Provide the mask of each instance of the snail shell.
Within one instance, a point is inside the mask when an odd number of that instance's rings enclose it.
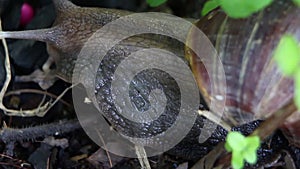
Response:
[[[278,0],[273,2],[271,6],[260,12],[246,19],[230,19],[225,13],[220,10],[213,11],[208,15],[196,22],[197,27],[201,29],[209,38],[215,46],[222,61],[226,77],[226,82],[227,86],[217,86],[221,88],[227,87],[225,112],[223,117],[225,121],[233,126],[240,125],[258,119],[264,119],[287,103],[291,99],[293,99],[293,82],[290,78],[283,76],[276,63],[273,58],[274,50],[283,34],[288,33],[294,36],[300,41],[300,9],[290,1],[282,0]],[[202,62],[196,59],[195,54],[187,49],[186,56],[190,62],[193,71],[196,77],[198,85],[207,103],[212,99],[209,79],[208,75]],[[291,136],[290,141],[300,146],[300,129],[299,123],[300,117],[299,112],[295,112],[291,117],[289,117],[282,128],[287,135]],[[193,30],[189,36],[193,38]]]

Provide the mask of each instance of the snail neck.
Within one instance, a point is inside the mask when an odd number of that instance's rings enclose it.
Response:
[[[51,32],[55,31],[54,30],[53,28],[49,28],[47,29],[30,30],[20,31],[1,31],[0,33],[0,37],[1,39],[5,38],[14,39],[22,39],[33,40],[45,42],[51,42]]]

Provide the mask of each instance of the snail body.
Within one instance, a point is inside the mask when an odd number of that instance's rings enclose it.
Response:
[[[273,51],[281,35],[287,31],[296,36],[300,41],[300,10],[293,5],[290,1],[278,0],[264,11],[246,19],[238,20],[230,19],[221,11],[215,11],[200,19],[196,24],[210,39],[218,50],[225,69],[227,88],[225,121],[233,126],[238,125],[258,119],[263,119],[280,107],[293,97],[292,80],[282,76],[272,58]],[[196,61],[195,57],[185,53],[184,45],[171,38],[158,35],[146,34],[128,38],[124,40],[110,50],[100,64],[97,73],[95,94],[97,99],[97,103],[104,113],[109,122],[119,131],[129,136],[138,137],[144,137],[156,135],[172,125],[172,121],[176,120],[176,113],[180,106],[179,89],[177,83],[168,74],[156,69],[149,70],[147,77],[143,71],[135,77],[131,97],[138,109],[143,110],[151,105],[147,97],[152,90],[158,88],[166,92],[168,106],[164,109],[166,113],[153,123],[137,123],[130,121],[118,114],[112,98],[110,87],[113,75],[121,61],[125,59],[130,53],[147,48],[159,48],[171,51],[181,58],[187,58],[195,75],[201,93],[208,104],[211,98],[210,83],[202,63]],[[112,21],[133,13],[126,11],[97,8],[81,8],[65,0],[53,0],[57,13],[56,19],[52,28],[37,30],[14,32],[1,32],[0,37],[11,38],[32,39],[46,42],[49,55],[54,60],[56,67],[56,75],[67,82],[71,82],[74,65],[80,50],[92,35],[103,26]],[[204,117],[198,116],[194,126],[185,139],[183,147],[189,145],[196,147],[198,153],[194,154],[180,150],[181,155],[197,158],[204,155],[215,145],[225,137],[226,131],[219,127],[205,144],[198,144],[199,128],[203,127]],[[284,131],[297,129],[298,116],[284,125]],[[143,83],[151,84],[152,86],[144,88]],[[296,135],[291,140],[298,144]],[[277,12],[283,8],[287,10],[283,12]],[[297,134],[293,131],[286,134]],[[276,93],[281,97],[276,97]]]
[[[159,48],[171,51],[183,59],[184,57],[184,45],[174,39],[163,36],[151,34],[145,34],[127,38],[109,50],[100,65],[96,75],[96,87],[95,92],[96,98],[96,102],[103,111],[105,116],[115,129],[127,136],[134,137],[150,137],[162,132],[172,125],[180,108],[180,95],[177,83],[169,75],[162,71],[155,69],[138,74],[134,80],[133,89],[131,92],[131,97],[137,108],[142,111],[151,106],[148,96],[152,89],[158,89],[164,90],[165,95],[168,96],[167,103],[164,114],[152,123],[137,123],[129,120],[119,114],[114,104],[110,87],[113,75],[121,61],[125,59],[130,53],[143,49],[150,48]],[[56,66],[55,73],[58,77],[68,82],[72,82],[73,69],[79,53],[85,42],[99,29],[104,25],[123,16],[131,14],[131,12],[119,10],[115,10],[96,8],[83,8],[76,6],[70,2],[65,0],[53,0],[57,14],[53,27],[46,29],[12,32],[2,32],[1,37],[23,39],[31,39],[46,42],[50,59],[54,60]],[[206,154],[212,147],[218,143],[214,140],[220,140],[225,137],[226,130],[219,128],[218,132],[212,138],[205,146],[197,145],[198,151],[191,154],[192,150],[185,148],[176,148],[171,152],[187,158],[197,158]],[[204,121],[203,117],[199,117],[196,121],[197,125],[192,129],[193,131],[183,145],[188,145],[198,141],[199,129],[203,125]],[[86,64],[93,63],[90,59]],[[152,84],[145,88],[145,84]],[[213,123],[208,123],[213,127]]]

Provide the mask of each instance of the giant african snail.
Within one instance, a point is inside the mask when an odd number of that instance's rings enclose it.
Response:
[[[227,86],[226,103],[227,116],[225,120],[235,125],[239,124],[238,119],[254,120],[253,113],[258,118],[262,119],[280,107],[293,97],[292,81],[282,76],[272,58],[273,50],[282,34],[288,31],[300,41],[300,10],[289,1],[283,0],[277,0],[267,9],[246,19],[237,20],[228,18],[222,11],[218,10],[211,13],[205,17],[200,19],[196,24],[211,39],[219,53],[225,69]],[[56,62],[56,75],[70,83],[72,75],[74,62],[83,45],[93,33],[107,23],[120,17],[132,13],[126,11],[96,8],[81,8],[65,0],[53,0],[58,13],[53,28],[19,32],[1,32],[1,37],[9,38],[32,39],[46,42],[49,55]],[[148,48],[153,47],[166,49],[172,51],[180,56],[184,57],[184,46],[173,39],[160,36],[158,42],[157,36],[147,35],[130,37],[111,50],[100,67],[96,81],[96,89],[97,101],[101,108],[105,110],[108,119],[118,130],[126,133],[131,136],[154,135],[162,131],[170,126],[170,121],[174,120],[176,113],[167,115],[149,125],[136,123],[127,120],[117,114],[111,98],[109,87],[113,73],[119,63],[128,53],[136,51],[141,48]],[[166,110],[169,113],[176,111],[180,105],[176,82],[170,78],[164,78],[168,75],[158,70],[151,70],[149,79],[143,79],[143,73],[140,74],[140,80],[135,85],[136,89],[140,82],[147,81],[153,83],[154,88],[162,88],[166,85],[172,88],[167,96],[171,100]],[[193,53],[188,51],[186,57],[190,62],[199,87],[207,102],[210,100],[210,90],[206,72],[202,64],[189,54]],[[295,114],[285,125],[283,129],[295,137],[290,140],[299,144],[297,126],[299,114]],[[149,106],[147,95],[153,87],[141,93],[137,90],[133,91],[141,101],[135,101],[136,104],[143,104]],[[194,126],[202,125],[199,119]],[[200,154],[208,151],[203,149]],[[157,76],[155,81],[152,76]],[[141,105],[137,108],[143,109]]]

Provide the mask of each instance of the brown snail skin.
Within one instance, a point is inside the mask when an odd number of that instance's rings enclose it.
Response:
[[[130,13],[126,11],[112,10],[108,9],[92,8],[81,8],[75,5],[68,1],[62,0],[54,0],[53,2],[55,6],[56,12],[56,18],[52,28],[29,31],[12,32],[12,36],[10,33],[6,33],[5,37],[21,39],[31,39],[46,42],[47,44],[47,50],[51,59],[56,63],[56,75],[68,82],[71,82],[72,72],[72,64],[76,58],[84,42],[97,30],[107,23],[119,17]]]
[[[248,121],[256,119],[263,119],[293,97],[292,81],[282,76],[271,58],[274,49],[281,35],[288,32],[300,39],[300,10],[289,1],[278,0],[265,10],[246,19],[236,20],[228,18],[222,11],[215,11],[200,19],[196,24],[210,39],[216,46],[224,65],[227,85],[227,112],[232,112],[237,115],[228,113],[224,120],[233,125],[238,125],[240,121],[235,121],[231,119],[242,119],[236,117],[241,116]],[[109,88],[113,71],[126,56],[125,54],[144,48],[156,47],[169,50],[184,58],[184,45],[170,38],[160,37],[158,42],[156,35],[143,35],[126,39],[108,53],[99,67],[96,80],[97,86],[96,95],[98,103],[104,111],[107,118],[116,129],[131,136],[145,136],[145,133],[153,135],[169,127],[176,114],[171,113],[177,111],[179,103],[178,96],[178,87],[172,78],[166,78],[167,75],[155,69],[150,72],[150,77],[155,75],[156,79],[152,78],[148,79],[143,78],[143,74],[137,77],[133,98],[137,100],[140,98],[145,105],[149,104],[147,100],[150,87],[143,93],[139,93],[141,82],[150,82],[157,88],[163,88],[163,83],[169,87],[169,105],[166,109],[169,114],[150,124],[144,124],[134,123],[123,118],[116,114],[116,110],[112,103]],[[0,33],[0,37],[26,39],[32,39],[46,42],[49,55],[54,60],[56,67],[55,74],[66,82],[71,82],[74,62],[83,45],[94,32],[109,22],[123,16],[131,14],[131,12],[118,10],[97,8],[85,8],[79,7],[66,0],[53,0],[57,13],[56,20],[52,28],[38,30]],[[184,140],[184,144],[177,146],[173,152],[191,158],[202,157],[220,141],[224,140],[226,131],[219,126],[211,138],[202,145],[197,143],[197,137],[203,124],[203,117],[199,116],[193,128]],[[200,62],[195,62],[192,56],[186,55],[185,57],[190,61],[191,67],[196,77],[201,92],[208,103],[210,98],[209,83],[205,77],[206,72]],[[282,129],[288,134],[295,134],[297,121],[288,121]],[[252,123],[246,130],[250,132],[258,123]],[[297,143],[296,135],[289,140]],[[197,152],[189,152],[192,146]]]
[[[152,70],[148,72],[147,78],[144,77],[144,72],[138,75],[135,81],[133,93],[133,102],[137,105],[146,105],[138,107],[142,110],[151,105],[148,100],[149,92],[156,88],[163,89],[168,97],[168,102],[165,115],[151,123],[136,123],[129,120],[118,114],[113,102],[110,88],[113,72],[121,61],[130,53],[145,48],[159,48],[168,50],[183,58],[184,58],[184,45],[170,38],[161,36],[144,34],[144,35],[131,37],[121,42],[109,51],[100,64],[96,79],[96,96],[99,106],[103,111],[108,121],[119,131],[128,136],[147,137],[154,135],[163,131],[172,125],[176,117],[180,104],[179,89],[174,79],[168,77],[167,73],[157,70]],[[80,50],[89,37],[97,30],[109,22],[125,15],[131,14],[131,12],[111,9],[93,8],[85,8],[79,7],[66,0],[53,0],[56,10],[56,18],[53,27],[47,29],[13,32],[2,32],[0,36],[5,38],[30,39],[46,42],[49,55],[56,65],[55,74],[60,78],[71,83],[74,63]],[[189,135],[182,144],[173,149],[171,153],[190,159],[198,158],[203,156],[209,152],[218,142],[217,140],[223,140],[226,133],[226,131],[220,127],[208,141],[203,145],[197,144],[198,140],[199,130],[203,125],[204,118],[199,116],[192,130]],[[143,88],[143,83],[152,84],[147,88]],[[194,145],[191,149],[189,145]],[[208,123],[213,127],[212,123]]]

